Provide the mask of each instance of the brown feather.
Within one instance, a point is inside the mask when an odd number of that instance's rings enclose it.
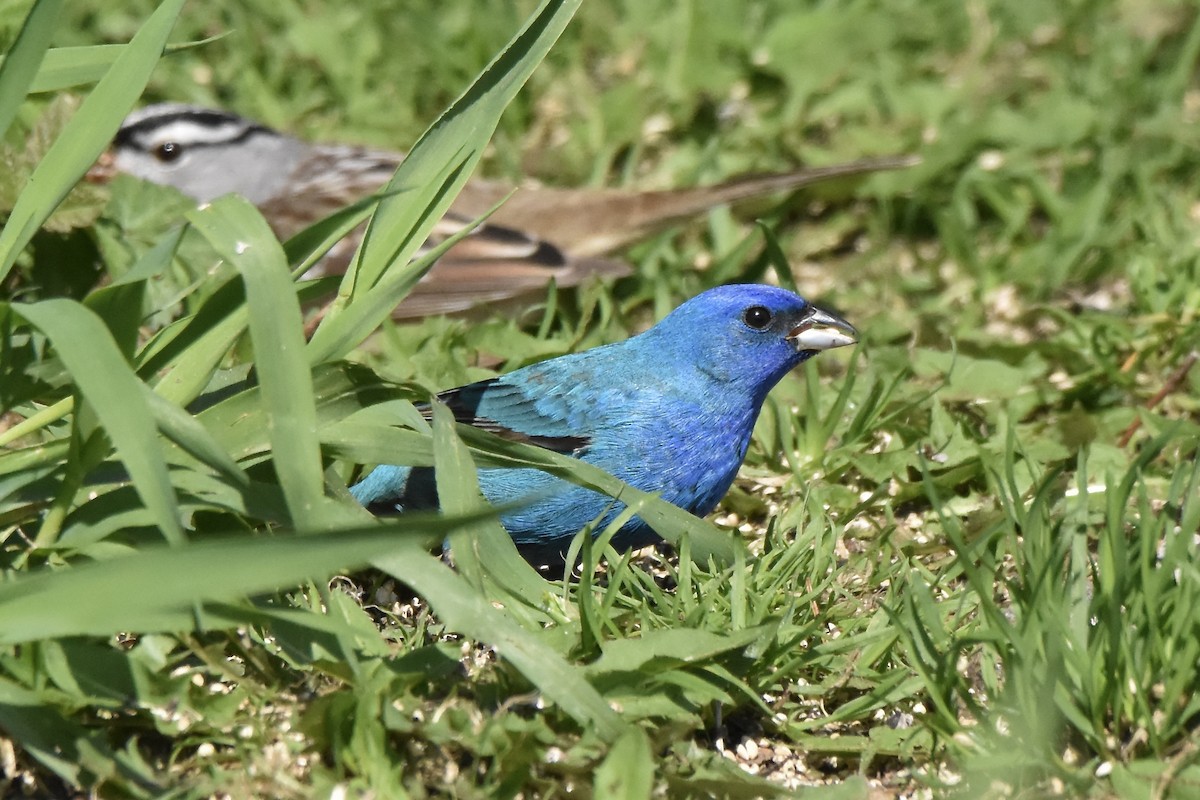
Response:
[[[805,168],[777,174],[744,176],[711,186],[653,191],[538,187],[517,190],[488,220],[444,254],[393,315],[401,319],[457,312],[543,289],[553,277],[559,287],[573,287],[592,277],[612,279],[629,275],[633,269],[622,260],[601,257],[712,208],[777,192],[793,191],[817,183],[860,177],[881,171],[900,169],[920,162],[914,155],[900,155],[867,159],[825,167]],[[345,183],[334,185],[304,176],[304,217],[297,213],[293,198],[274,198],[260,207],[281,236],[289,236],[312,222],[384,186],[402,155],[339,147],[337,155],[368,167]],[[513,186],[502,182],[478,179],[469,181],[430,237],[430,246],[453,234],[512,193]],[[308,274],[308,278],[344,272],[362,230],[357,231]]]
[[[768,175],[744,176],[711,186],[653,191],[535,187],[518,189],[485,223],[474,227],[467,237],[449,248],[399,308],[395,316],[408,317],[463,310],[542,289],[552,280],[564,287],[577,285],[590,277],[615,278],[631,273],[630,265],[610,255],[630,243],[717,206],[779,192],[789,192],[814,183],[859,177],[880,171],[899,169],[919,162],[913,155],[896,155]],[[285,190],[259,203],[261,211],[281,238],[291,237],[309,225],[384,188],[405,154],[343,145],[309,145],[228,113],[199,107],[167,104],[132,113],[116,140],[128,148],[158,125],[170,125],[191,117],[236,133],[233,142],[244,136],[274,137],[281,156],[286,153],[293,170],[280,184]],[[513,186],[502,182],[477,179],[468,182],[424,245],[428,248],[461,231],[511,193]],[[362,226],[338,243],[305,277],[318,277],[343,273],[362,235]],[[92,175],[97,180],[112,176],[101,162]]]

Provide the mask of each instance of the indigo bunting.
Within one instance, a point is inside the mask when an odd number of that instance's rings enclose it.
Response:
[[[552,359],[437,395],[458,420],[565,453],[604,469],[635,488],[654,493],[695,515],[712,512],[729,488],[745,456],[754,425],[767,394],[786,373],[820,351],[855,343],[857,334],[851,324],[784,289],[760,285],[733,285],[711,289],[682,304],[655,326],[627,340]],[[491,504],[511,504],[533,496],[533,502],[502,514],[501,522],[518,545],[566,549],[575,533],[597,518],[600,530],[622,510],[621,502],[532,468],[483,468],[479,473],[481,490]],[[350,489],[359,502],[376,514],[437,506],[432,468],[383,465]],[[634,516],[619,530],[612,543],[617,548],[641,547],[658,539],[646,523]]]

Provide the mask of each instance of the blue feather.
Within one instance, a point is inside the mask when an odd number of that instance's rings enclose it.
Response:
[[[565,452],[601,468],[640,490],[660,493],[663,498],[698,516],[712,512],[732,483],[746,453],[756,419],[768,392],[786,373],[821,350],[853,343],[857,337],[851,325],[786,290],[767,286],[745,285],[715,288],[689,300],[648,331],[624,341],[531,365],[500,377],[447,391],[438,396],[460,420],[505,436]],[[534,497],[532,503],[502,515],[502,523],[518,544],[566,548],[574,534],[598,517],[605,526],[624,508],[619,502],[536,470],[491,468],[479,470],[481,491],[492,504],[510,504]],[[432,469],[385,465],[378,467],[350,490],[362,504],[377,514],[437,506]],[[619,547],[641,546],[658,538],[645,522],[635,516],[623,526],[613,543]]]

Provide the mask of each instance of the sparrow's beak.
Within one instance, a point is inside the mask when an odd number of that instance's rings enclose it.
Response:
[[[101,184],[111,181],[115,176],[117,172],[115,164],[115,156],[111,150],[107,150],[102,154],[94,165],[89,169],[84,178],[88,183]]]
[[[810,307],[809,311],[789,334],[787,338],[799,352],[817,352],[853,344],[858,341],[858,334],[855,328],[839,316],[816,307]]]

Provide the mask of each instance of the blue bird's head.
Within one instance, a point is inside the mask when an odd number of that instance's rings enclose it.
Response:
[[[658,352],[665,358],[693,364],[718,382],[741,386],[759,400],[789,371],[820,351],[853,344],[857,341],[857,331],[839,316],[816,307],[797,295],[779,287],[749,284],[722,286],[707,291],[682,304],[646,334],[656,340]]]

